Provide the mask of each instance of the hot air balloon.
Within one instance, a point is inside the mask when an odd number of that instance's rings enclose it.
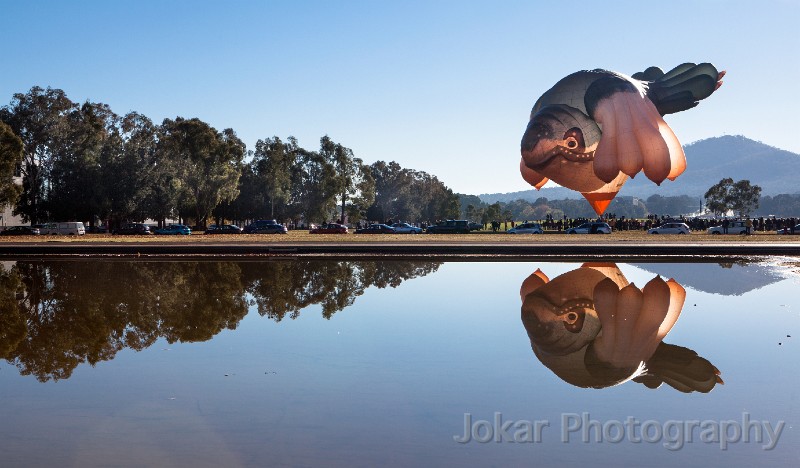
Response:
[[[697,64],[685,63],[666,73],[654,66],[632,76],[600,69],[576,72],[562,79],[540,97],[533,107],[528,125],[521,141],[521,176],[538,190],[549,180],[582,193],[598,215],[602,214],[629,177],[633,178],[640,172],[657,184],[677,178],[686,168],[686,159],[679,141],[661,116],[693,108],[721,86],[724,74],[708,63]]]
[[[588,263],[551,280],[539,269],[527,278],[521,286],[523,323],[529,336],[534,353],[539,360],[564,381],[580,387],[603,388],[617,385],[632,380],[654,389],[665,383],[682,392],[710,392],[717,383],[723,383],[718,370],[708,361],[687,348],[663,343],[665,337],[675,324],[681,312],[686,296],[684,288],[673,279],[665,280],[658,275],[640,289],[628,281],[614,263]]]

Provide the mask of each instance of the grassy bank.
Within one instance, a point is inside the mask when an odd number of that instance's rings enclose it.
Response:
[[[692,233],[688,235],[649,235],[643,231],[616,231],[609,235],[569,235],[561,233],[547,233],[539,235],[515,235],[502,233],[482,232],[455,235],[443,234],[383,234],[379,235],[351,234],[337,234],[313,235],[305,231],[296,230],[283,235],[275,234],[245,235],[215,235],[195,234],[188,236],[122,236],[106,234],[89,234],[81,237],[65,236],[34,236],[0,237],[0,243],[51,243],[55,242],[108,243],[272,243],[277,244],[303,242],[326,243],[361,242],[434,243],[441,242],[456,243],[617,243],[633,242],[638,243],[668,243],[725,242],[740,243],[757,242],[800,243],[800,235],[778,235],[773,232],[759,232],[749,236],[737,235],[711,235],[703,233]]]

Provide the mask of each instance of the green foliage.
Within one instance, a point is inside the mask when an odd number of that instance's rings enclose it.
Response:
[[[730,210],[731,201],[730,194],[731,187],[733,186],[733,178],[726,178],[708,189],[704,196],[705,200],[706,208],[717,216],[722,215]]]
[[[182,185],[180,192],[181,197],[180,202],[188,210],[193,211],[197,224],[204,226],[211,215],[213,209],[223,201],[232,201],[238,194],[238,182],[241,172],[241,167],[245,152],[245,146],[232,129],[226,129],[220,132],[196,118],[186,120],[179,117],[174,120],[166,119],[162,125],[162,136],[158,149],[164,160],[173,161],[172,168],[177,169]]]
[[[374,201],[375,195],[375,183],[370,172],[361,159],[355,157],[351,149],[347,148],[340,144],[336,143],[326,135],[320,139],[320,155],[335,169],[335,175],[332,184],[339,200],[341,209],[339,219],[346,220],[348,210],[348,200],[350,203],[349,212],[357,218],[360,218]]]
[[[457,218],[460,213],[460,205],[459,196],[441,182],[437,177],[424,172],[403,168],[396,162],[377,161],[370,166],[371,174],[375,183],[375,203],[368,211],[368,217],[372,220],[384,220],[388,219],[417,221],[421,220],[428,221]]]
[[[0,206],[9,205],[14,205],[19,198],[22,189],[12,180],[16,168],[21,164],[23,157],[23,145],[22,141],[12,130],[8,125],[0,121]]]
[[[755,212],[755,216],[764,216],[773,215],[779,217],[795,217],[800,211],[800,194],[781,194],[783,195],[769,196],[762,197],[759,201],[759,206]]]
[[[459,217],[459,198],[433,175],[398,167],[396,163],[369,166],[351,150],[325,136],[321,138],[319,152],[304,150],[292,136],[285,142],[276,137],[259,140],[249,162],[245,164],[246,147],[230,128],[220,132],[198,119],[165,119],[160,126],[134,111],[120,118],[106,104],[89,102],[76,106],[60,89],[34,87],[26,94],[15,94],[10,104],[0,109],[0,151],[0,178],[8,182],[15,167],[22,167],[22,187],[5,182],[0,187],[0,204],[16,203],[15,212],[31,223],[62,220],[120,223],[151,218],[160,222],[173,217],[193,218],[195,223],[203,226],[212,214],[217,218],[241,221],[264,217],[319,222],[344,217],[356,222],[370,213],[411,220]]]
[[[725,178],[713,186],[705,193],[706,207],[716,215],[723,215],[729,211],[733,211],[741,216],[748,216],[753,210],[758,208],[761,191],[761,187],[752,185],[749,180],[741,180],[734,183],[733,178]]]
[[[275,137],[257,141],[254,156],[251,163],[252,171],[256,178],[255,182],[259,184],[265,194],[270,207],[269,218],[275,218],[275,205],[281,207],[286,205],[291,195],[292,165],[298,147],[296,139],[290,136],[286,143]]]
[[[49,179],[53,164],[58,155],[56,145],[65,130],[66,116],[76,108],[75,104],[67,98],[63,90],[35,86],[26,94],[18,93],[13,96],[11,103],[0,111],[0,117],[23,142],[24,152],[22,168],[23,190],[15,211],[34,224],[50,217],[46,209],[47,196],[50,186]]]
[[[731,205],[731,209],[743,217],[748,216],[753,210],[758,208],[761,191],[761,187],[752,185],[749,180],[740,180],[734,184],[730,191]]]
[[[323,157],[317,152],[309,151],[299,148],[295,155],[295,161],[292,167],[292,193],[290,201],[290,217],[295,218],[303,218],[309,222],[321,222],[330,220],[334,212],[336,204],[336,198],[339,188],[336,179],[335,168]]]

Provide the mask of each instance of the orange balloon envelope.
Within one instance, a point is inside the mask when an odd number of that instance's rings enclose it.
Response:
[[[718,89],[725,72],[718,72],[712,64],[697,64],[686,63],[666,73],[654,66],[632,76],[604,70],[580,71],[565,77],[539,98],[532,109],[529,123],[522,139],[520,168],[523,179],[539,189],[549,180],[582,193],[598,215],[602,214],[629,177],[633,178],[640,172],[657,184],[677,178],[686,168],[686,160],[680,142],[661,116],[691,108]]]

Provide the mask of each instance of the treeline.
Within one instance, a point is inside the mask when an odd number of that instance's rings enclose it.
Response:
[[[583,199],[572,199],[552,200],[542,197],[532,202],[520,199],[508,203],[498,202],[491,204],[483,203],[478,196],[462,196],[460,200],[463,217],[468,219],[485,223],[495,220],[502,221],[519,220],[542,220],[547,219],[548,215],[554,219],[561,219],[565,217],[572,219],[583,218],[590,219],[598,217],[588,203]],[[646,218],[649,214],[664,214],[679,215],[699,212],[702,200],[684,195],[683,196],[665,197],[657,194],[650,196],[646,201],[634,197],[618,196],[612,202],[606,212],[621,217],[640,219]]]
[[[471,220],[486,223],[495,220],[501,221],[544,220],[549,215],[554,219],[561,219],[565,216],[570,219],[592,219],[598,217],[584,199],[549,200],[543,197],[532,202],[520,199],[508,203],[500,202],[489,204],[481,201],[479,197],[470,195],[462,195],[460,199],[462,217]],[[687,216],[701,212],[703,200],[686,195],[676,196],[663,196],[655,194],[644,200],[633,197],[619,196],[612,201],[605,213],[630,219],[644,219],[651,215]],[[750,216],[759,217],[775,216],[781,218],[796,217],[800,211],[800,194],[784,194],[773,196],[763,196],[759,198],[758,207],[750,212]]]
[[[267,217],[296,222],[320,222],[346,217],[352,222],[365,219],[433,220],[458,216],[458,196],[432,175],[381,161],[368,165],[345,146],[323,135],[318,151],[303,149],[292,136],[284,141],[277,137],[260,139],[250,152],[232,129],[219,130],[196,118],[166,119],[159,125],[137,111],[118,116],[105,103],[74,103],[59,89],[33,87],[27,94],[15,94],[9,105],[0,108],[0,173],[8,176],[14,166],[22,179],[21,189],[1,180],[0,203],[13,204],[15,214],[32,223],[55,220],[121,223],[127,221],[183,219],[205,227],[209,219],[243,221]]]
[[[324,318],[329,319],[337,312],[351,305],[370,287],[385,288],[398,286],[404,281],[436,272],[441,263],[401,261],[330,262],[309,260],[268,262],[106,262],[54,261],[18,262],[9,269],[0,268],[0,360],[5,360],[17,368],[22,375],[32,375],[42,382],[69,378],[75,368],[82,363],[94,364],[112,359],[122,349],[143,350],[162,338],[169,342],[205,342],[226,329],[235,329],[251,307],[264,317],[278,322],[287,317],[293,319],[309,306],[318,305]]]

